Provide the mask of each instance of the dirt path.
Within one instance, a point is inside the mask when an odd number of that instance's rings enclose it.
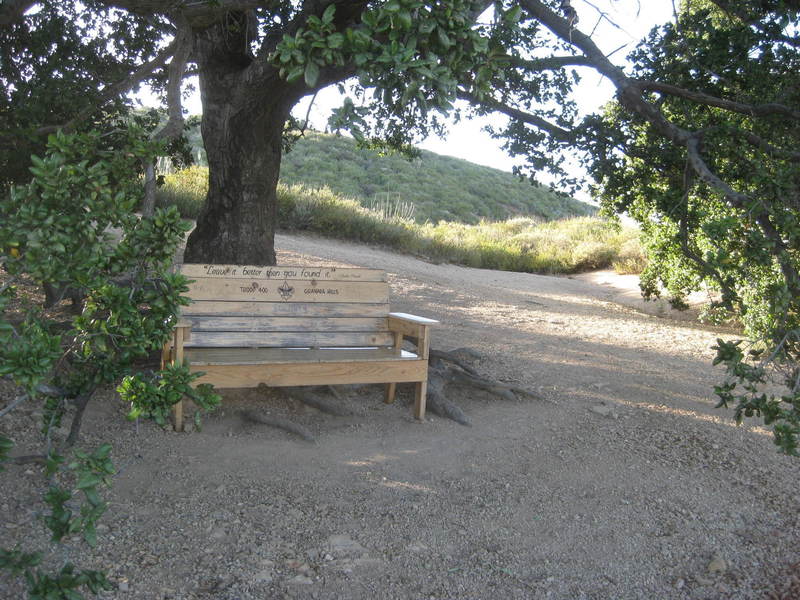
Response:
[[[394,406],[383,405],[378,385],[349,391],[343,400],[355,417],[332,417],[298,405],[281,393],[234,392],[201,433],[178,435],[142,423],[137,430],[119,418],[124,409],[113,402],[96,403],[85,427],[87,442],[115,439],[116,462],[122,469],[111,494],[113,502],[93,565],[109,569],[120,588],[104,598],[324,599],[561,599],[762,598],[789,579],[788,565],[800,560],[797,485],[800,461],[779,456],[763,428],[734,427],[730,414],[713,408],[712,388],[720,374],[710,370],[711,347],[719,333],[679,321],[655,317],[609,301],[620,292],[591,281],[479,270],[429,263],[379,250],[316,238],[277,236],[281,263],[346,264],[387,269],[392,286],[393,309],[440,319],[433,346],[444,349],[468,346],[482,351],[481,372],[537,391],[544,400],[510,403],[467,389],[456,399],[475,424],[470,428],[432,416],[423,425],[412,421],[407,389]],[[0,499],[0,533],[13,541],[38,508],[28,495],[40,477],[31,471],[28,488]],[[311,445],[286,433],[242,421],[237,410],[252,406],[291,418],[313,431],[318,441]],[[36,418],[22,411],[16,419]],[[13,479],[0,475],[0,486]]]

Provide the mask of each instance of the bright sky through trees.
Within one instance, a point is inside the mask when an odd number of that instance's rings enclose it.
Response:
[[[574,4],[579,16],[579,28],[586,33],[590,33],[600,48],[617,59],[628,54],[652,28],[673,18],[673,4],[671,0],[652,0],[645,2],[638,0],[577,0]],[[456,104],[465,112],[459,123],[450,122],[446,138],[432,136],[419,144],[421,148],[510,172],[516,161],[501,149],[501,143],[490,136],[484,129],[487,125],[500,125],[508,118],[498,115],[469,119],[467,103],[460,101]],[[577,89],[577,98],[581,111],[587,113],[597,109],[613,97],[613,86],[593,70],[577,67],[582,79]],[[293,114],[303,120],[308,113],[313,128],[324,130],[330,111],[341,104],[341,96],[334,85],[317,94],[309,114],[308,109],[311,96],[298,103]],[[196,90],[183,105],[190,114],[202,113],[199,94]],[[148,92],[142,92],[137,97],[144,103],[149,105],[157,103]],[[196,77],[192,86],[197,89]]]

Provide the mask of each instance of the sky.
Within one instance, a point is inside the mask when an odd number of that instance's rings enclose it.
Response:
[[[607,54],[616,51],[612,57],[617,64],[624,63],[624,58],[649,31],[653,26],[664,23],[673,18],[673,1],[667,0],[572,0],[579,17],[579,29],[585,33],[593,32],[592,37],[596,44]],[[441,138],[433,136],[421,143],[420,147],[437,153],[453,156],[506,171],[511,171],[516,162],[501,149],[501,141],[493,139],[483,130],[486,125],[503,123],[504,116],[497,115],[449,124],[447,137]],[[610,83],[595,72],[587,69],[579,69],[582,79],[576,90],[575,98],[582,113],[588,113],[598,109],[613,97],[613,88]],[[331,109],[340,105],[340,96],[334,86],[318,93],[310,114],[311,126],[323,131]],[[184,107],[192,115],[201,113],[199,94],[195,93],[185,103]],[[308,110],[309,96],[293,110],[296,117],[304,119]],[[607,18],[601,18],[599,10],[606,12]],[[579,168],[575,166],[575,175],[581,175]]]

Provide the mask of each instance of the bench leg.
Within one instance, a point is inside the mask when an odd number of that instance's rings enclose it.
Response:
[[[397,383],[387,383],[385,391],[385,397],[384,401],[386,404],[390,404],[394,402],[395,398],[396,388]]]
[[[424,421],[426,406],[427,381],[423,382],[417,382],[415,385],[415,399],[414,412],[415,418],[421,421]]]
[[[183,400],[179,400],[172,408],[173,424],[173,429],[177,432],[181,432],[184,430],[183,423]]]

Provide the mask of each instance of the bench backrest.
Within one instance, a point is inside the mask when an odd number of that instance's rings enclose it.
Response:
[[[191,337],[186,343],[186,347],[270,347],[293,348],[345,347],[384,347],[393,345],[395,337],[388,331],[389,289],[385,272],[372,269],[279,266],[265,267],[226,265],[184,264],[179,271],[193,280],[188,295],[194,302],[182,310],[182,318],[192,323]]]

